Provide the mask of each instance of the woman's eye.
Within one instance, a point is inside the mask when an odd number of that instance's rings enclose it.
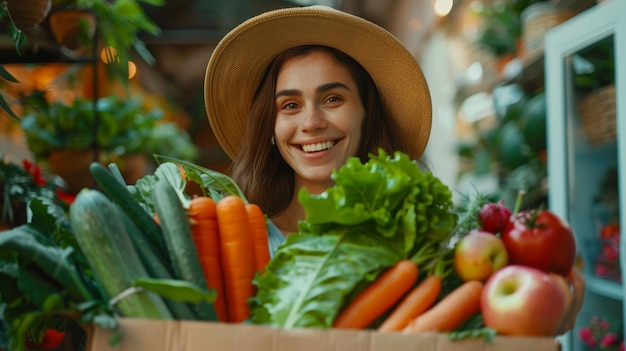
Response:
[[[333,103],[340,102],[343,100],[338,96],[331,96],[326,99],[326,103]]]
[[[294,102],[290,102],[282,105],[282,109],[286,110],[290,110],[298,108],[298,105]]]

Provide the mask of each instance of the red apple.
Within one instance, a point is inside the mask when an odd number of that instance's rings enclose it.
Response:
[[[456,270],[459,276],[465,281],[474,280],[485,281],[494,272],[503,267],[508,263],[508,255],[505,246],[499,237],[487,232],[474,230],[460,239],[455,246],[455,253],[454,257]]]
[[[487,281],[481,297],[481,310],[485,325],[505,335],[532,336],[554,336],[565,313],[564,294],[556,281],[543,271],[530,267],[518,265],[510,265],[494,273]]]
[[[566,276],[571,270],[575,262],[577,249],[574,235],[568,223],[563,220],[553,213],[547,210],[530,210],[521,212],[514,216],[507,227],[503,232],[501,237],[508,251],[510,263],[534,267],[545,272],[551,272]]]
[[[549,273],[549,275],[557,284],[561,290],[564,296],[564,305],[566,310],[573,304],[574,296],[569,283],[566,278],[561,275],[554,273]]]

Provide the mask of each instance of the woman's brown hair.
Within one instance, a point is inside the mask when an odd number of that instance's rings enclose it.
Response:
[[[376,154],[379,147],[389,153],[403,149],[398,140],[392,139],[392,131],[386,109],[382,104],[376,87],[372,79],[362,66],[349,56],[338,50],[326,46],[308,45],[288,49],[277,56],[269,66],[253,100],[240,150],[233,162],[231,176],[240,187],[249,201],[258,205],[271,217],[280,213],[288,206],[294,194],[294,172],[281,156],[277,148],[271,144],[276,117],[275,96],[277,76],[284,63],[291,58],[306,55],[312,52],[327,52],[347,69],[359,88],[359,95],[365,111],[365,116],[362,128],[362,139],[359,147],[358,156],[362,162],[366,162],[370,153]]]

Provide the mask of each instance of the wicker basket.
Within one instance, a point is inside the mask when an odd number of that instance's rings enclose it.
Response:
[[[548,1],[542,1],[529,6],[521,13],[522,25],[522,32],[523,54],[523,59],[529,59],[539,54],[543,51],[544,34],[550,29],[574,16],[575,12],[569,9],[562,9],[558,8]]]
[[[608,85],[584,96],[578,105],[582,126],[588,142],[592,146],[596,147],[606,143],[615,141],[617,137],[616,114],[615,85]]]

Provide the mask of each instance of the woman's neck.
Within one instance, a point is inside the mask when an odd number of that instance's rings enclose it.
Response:
[[[298,221],[304,219],[305,215],[304,210],[298,201],[292,200],[288,207],[284,211],[277,215],[271,218],[272,222],[278,227],[285,236],[298,231]]]

